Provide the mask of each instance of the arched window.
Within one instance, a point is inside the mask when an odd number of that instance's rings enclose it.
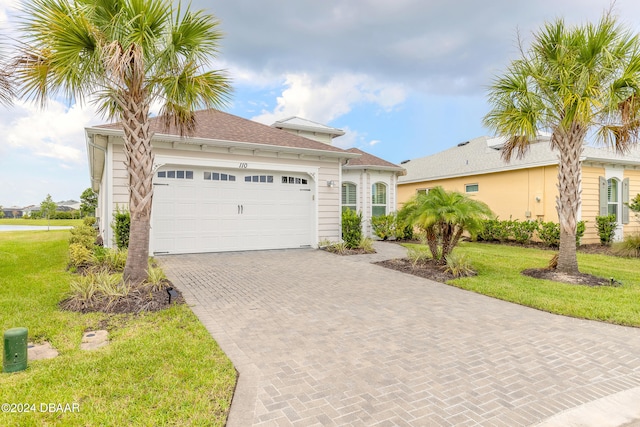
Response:
[[[372,217],[386,215],[387,211],[387,185],[381,182],[377,182],[372,185]]]
[[[342,184],[342,211],[349,209],[356,211],[357,201],[356,185],[352,183],[346,182]]]
[[[607,184],[608,190],[607,194],[608,210],[608,214],[613,215],[618,219],[620,211],[619,207],[620,203],[619,190],[619,182],[616,178],[612,178],[607,180]]]

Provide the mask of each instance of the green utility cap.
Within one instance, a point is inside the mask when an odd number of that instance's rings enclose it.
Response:
[[[28,332],[27,328],[21,327],[8,329],[4,334],[3,370],[3,371],[7,373],[15,372],[25,370],[27,367],[27,352]]]

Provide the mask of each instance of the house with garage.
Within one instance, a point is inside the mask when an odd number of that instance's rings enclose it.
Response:
[[[320,240],[338,241],[341,237],[342,183],[343,168],[363,154],[338,148],[331,143],[333,138],[342,135],[343,131],[295,117],[268,126],[216,110],[203,110],[196,113],[197,128],[190,136],[180,137],[175,129],[165,129],[157,118],[151,119],[152,141],[154,156],[154,190],[150,237],[150,254],[163,254],[316,247]],[[101,235],[106,246],[114,246],[112,226],[114,212],[127,208],[129,197],[121,124],[116,123],[85,128],[92,187],[98,194],[97,217]],[[394,187],[386,190],[385,213],[393,211],[395,207],[395,178],[388,178],[383,182]],[[397,171],[386,170],[390,176]]]
[[[407,161],[401,163],[407,172],[398,182],[399,207],[418,192],[425,192],[436,186],[441,186],[445,189],[459,191],[488,204],[500,219],[537,220],[558,222],[556,207],[558,163],[558,154],[549,147],[550,135],[541,135],[531,146],[526,155],[522,159],[514,158],[509,162],[502,160],[501,151],[505,141],[501,138],[479,137],[432,155]],[[636,148],[626,155],[618,155],[605,148],[585,146],[581,159],[582,183],[580,208],[577,218],[586,221],[586,230],[582,243],[599,243],[595,216],[615,214],[618,224],[615,237],[620,240],[623,235],[638,232],[640,223],[630,214],[626,203],[640,192],[640,151]]]

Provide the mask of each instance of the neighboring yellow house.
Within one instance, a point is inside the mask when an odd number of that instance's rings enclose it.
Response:
[[[401,163],[408,173],[398,181],[398,208],[415,194],[437,186],[465,193],[488,204],[500,219],[538,220],[559,222],[556,209],[558,154],[550,149],[549,138],[544,136],[532,145],[523,159],[514,158],[508,163],[503,160],[500,153],[505,140],[498,138],[480,137],[433,155]],[[636,147],[628,156],[617,155],[606,149],[586,146],[582,158],[582,200],[578,218],[587,222],[583,243],[599,243],[596,227],[596,216],[614,213],[618,218],[617,240],[627,234],[640,231],[640,223],[624,204],[640,192],[640,150]]]

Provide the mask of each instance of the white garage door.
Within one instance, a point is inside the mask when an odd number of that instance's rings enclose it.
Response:
[[[154,253],[186,253],[295,248],[311,245],[313,233],[313,199],[312,182],[308,175],[296,173],[265,171],[243,171],[209,168],[165,167],[158,170],[154,179],[154,193],[152,217],[151,244]]]

